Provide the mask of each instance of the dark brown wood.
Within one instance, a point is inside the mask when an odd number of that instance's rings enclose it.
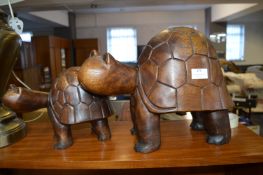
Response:
[[[89,56],[92,50],[96,50],[99,51],[98,41],[99,40],[95,38],[91,39],[93,38],[89,39],[75,39],[74,38],[73,43],[75,54],[75,61],[76,66],[81,66],[83,63]]]
[[[73,124],[85,122],[91,122],[93,127],[93,131],[97,134],[98,140],[102,141],[110,139],[111,135],[107,119],[111,114],[111,110],[107,102],[105,97],[99,96],[94,95],[84,91],[79,83],[78,78],[79,67],[72,67],[60,74],[60,75],[53,84],[50,92],[48,109],[51,119],[57,141],[55,144],[55,148],[60,149],[64,149],[72,145],[73,142],[72,137],[70,125]]]
[[[59,37],[53,36],[33,36],[32,39],[32,43],[33,51],[36,62],[36,64],[41,65],[42,68],[46,67],[50,68],[51,78],[54,82],[55,79],[59,74],[61,72],[65,69],[64,68],[62,64],[62,58],[61,49],[65,49],[65,61],[66,63],[65,68],[67,68],[71,66],[70,56],[70,52],[71,44],[70,40]]]
[[[48,37],[44,36],[33,36],[32,39],[32,44],[33,54],[36,61],[36,64],[42,65],[44,67],[50,67],[50,63],[49,49],[49,42]]]
[[[41,78],[42,78],[41,74],[41,70],[40,66],[37,65],[30,67],[22,70],[22,79],[20,79],[32,89],[37,90],[39,90],[42,82]],[[18,86],[21,86],[21,84],[20,82]]]
[[[160,115],[150,112],[147,108],[143,102],[139,93],[138,90],[135,92],[134,99],[135,99],[134,112],[135,119],[133,119],[134,125],[134,131],[133,131],[137,136],[138,141],[137,142],[135,146],[135,150],[139,152],[148,153],[156,150],[159,149],[161,143],[160,139]]]
[[[179,168],[178,172],[182,168],[186,170],[190,168],[203,169],[213,172],[213,166],[221,166],[221,171],[226,171],[224,167],[234,165],[236,170],[241,169],[247,164],[263,163],[263,139],[252,132],[242,125],[232,130],[232,139],[230,143],[221,146],[208,144],[203,141],[206,133],[202,131],[198,132],[194,131],[189,128],[190,121],[161,121],[161,126],[162,144],[159,150],[150,154],[140,154],[133,151],[133,144],[135,141],[134,136],[131,135],[129,129],[133,123],[121,121],[123,122],[111,122],[112,139],[105,142],[98,142],[92,133],[90,128],[82,125],[76,125],[73,128],[73,134],[75,141],[73,146],[65,150],[56,150],[52,149],[53,135],[51,124],[47,122],[32,123],[28,124],[28,135],[22,140],[13,145],[0,150],[0,168],[35,169],[81,169],[85,170],[98,169],[127,169],[150,168]],[[193,174],[195,169],[191,169]],[[230,167],[227,171],[231,171]]]
[[[3,104],[11,109],[16,112],[20,113],[32,111],[37,110],[37,109],[47,107],[48,101],[48,93],[44,92],[31,90],[15,86],[16,85],[11,84],[9,88],[2,98]]]
[[[160,139],[159,118],[161,113],[176,112],[184,112],[188,111],[195,112],[201,112],[203,120],[197,120],[195,116],[192,124],[193,130],[202,126],[207,131],[208,137],[207,142],[213,144],[224,144],[229,142],[231,137],[231,133],[227,109],[228,111],[233,105],[231,98],[227,91],[217,56],[214,48],[207,38],[201,33],[191,28],[183,27],[177,27],[164,30],[152,38],[145,47],[140,55],[137,69],[131,68],[116,61],[110,54],[105,54],[103,60],[99,58],[95,57],[86,60],[81,67],[79,74],[79,80],[85,89],[93,93],[101,95],[115,95],[129,93],[131,94],[134,105],[131,105],[132,120],[134,124],[132,132],[136,133],[138,140],[135,147],[135,151],[146,153],[152,152],[156,150],[160,147]]]

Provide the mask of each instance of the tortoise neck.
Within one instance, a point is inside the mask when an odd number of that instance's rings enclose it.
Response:
[[[127,79],[124,81],[127,82],[125,86],[127,87],[127,93],[131,94],[132,92],[133,94],[136,88],[137,80],[137,72],[138,72],[136,68],[125,65],[124,65],[126,68],[126,70],[123,70],[127,72],[126,75],[129,75],[123,78]]]

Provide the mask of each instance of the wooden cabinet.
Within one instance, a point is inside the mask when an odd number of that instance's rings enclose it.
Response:
[[[42,85],[40,89],[44,90],[48,90],[50,85],[55,79],[59,74],[60,72],[69,67],[74,65],[79,67],[90,54],[90,51],[94,49],[99,51],[98,43],[98,39],[83,39],[69,40],[64,38],[53,36],[32,36],[32,47],[34,60],[36,65],[40,66],[41,76],[40,80]],[[75,53],[75,58],[70,59],[73,54],[72,47]],[[73,47],[72,46],[73,43]]]
[[[75,54],[75,64],[76,66],[80,66],[85,60],[85,59],[89,57],[90,53],[91,50],[95,50],[99,51],[98,42],[98,40],[96,39],[77,39],[73,41],[74,48]]]
[[[51,81],[52,80],[53,81],[59,74],[64,69],[70,66],[70,56],[71,42],[70,40],[59,37],[53,36],[33,36],[32,39],[33,52],[34,54],[36,64],[40,65],[42,68],[44,81],[47,81],[44,79],[48,79],[47,74],[47,73],[49,69]],[[46,73],[44,76],[44,69],[46,70],[45,73]]]

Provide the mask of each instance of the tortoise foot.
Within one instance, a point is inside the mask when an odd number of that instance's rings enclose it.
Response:
[[[93,134],[94,132],[97,136],[97,138],[99,141],[103,141],[110,140],[111,136],[111,133],[109,128],[107,127],[100,127],[98,128],[92,128]]]
[[[130,129],[130,133],[133,135],[136,135],[137,132],[135,128],[134,127]]]
[[[100,141],[104,141],[112,139],[111,138],[111,134],[107,133],[105,134],[98,134],[97,139]]]
[[[111,133],[108,123],[108,121],[104,119],[103,120],[99,120],[93,121],[91,122],[92,126],[92,132],[96,134],[99,141],[103,141],[108,140],[111,138]]]
[[[224,135],[214,135],[212,136],[208,136],[207,139],[207,143],[211,144],[220,145],[224,144],[229,143],[230,139],[228,136]]]
[[[147,144],[138,142],[135,144],[135,148],[134,148],[136,152],[147,153],[148,153],[158,150],[160,146],[160,143],[156,144],[150,143],[151,144]]]
[[[73,143],[73,141],[71,140],[67,140],[69,141],[64,141],[56,142],[58,143],[54,144],[54,148],[58,150],[66,149],[66,148],[70,147]]]
[[[204,125],[201,123],[195,122],[193,121],[190,125],[190,126],[192,129],[197,131],[204,130]]]

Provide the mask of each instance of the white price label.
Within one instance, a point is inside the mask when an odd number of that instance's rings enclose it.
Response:
[[[208,70],[205,68],[200,68],[198,69],[191,69],[192,77],[192,79],[208,79]]]

